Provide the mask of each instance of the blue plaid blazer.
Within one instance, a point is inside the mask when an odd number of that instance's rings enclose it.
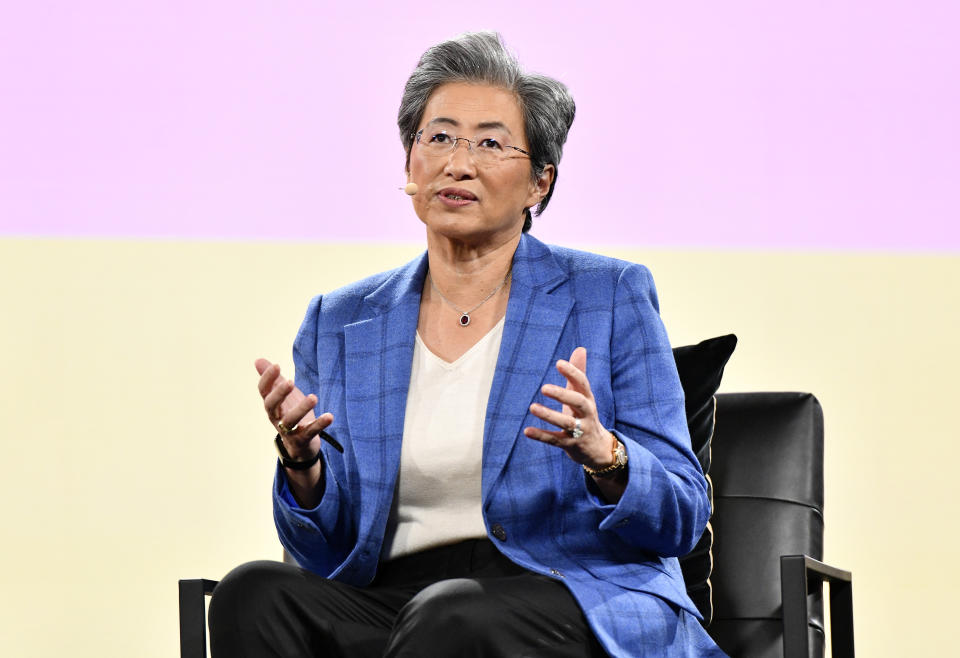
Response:
[[[482,464],[482,507],[488,531],[496,524],[506,531],[506,540],[491,539],[509,559],[531,570],[563,581],[575,597],[599,640],[612,656],[709,656],[716,649],[697,620],[698,612],[687,596],[676,557],[694,546],[708,521],[709,507],[704,477],[690,446],[682,393],[651,277],[644,266],[544,244],[525,233],[514,255],[511,288],[502,340],[485,418]],[[325,491],[316,509],[298,509],[279,466],[274,487],[274,515],[282,543],[299,564],[323,576],[359,585],[369,584],[375,574],[396,480],[420,299],[427,268],[426,253],[409,264],[312,299],[293,348],[298,388],[319,395],[318,411],[333,411],[336,420],[330,430],[345,447],[343,455],[324,445]],[[523,426],[543,424],[527,411],[531,402],[560,406],[539,393],[543,383],[566,384],[553,365],[581,345],[587,348],[587,371],[602,422],[622,440],[629,456],[629,485],[617,505],[605,503],[579,467],[558,448],[524,437]]]

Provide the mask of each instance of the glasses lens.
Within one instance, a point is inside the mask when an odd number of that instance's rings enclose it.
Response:
[[[429,128],[421,131],[418,144],[423,148],[424,152],[430,155],[442,155],[447,154],[452,151],[457,140],[446,130]]]
[[[462,148],[466,148],[477,162],[483,164],[491,164],[501,162],[508,154],[508,135],[504,132],[495,130],[483,132],[472,139],[460,137],[443,128],[426,128],[420,132],[418,144],[425,154],[433,156],[449,156],[458,145]]]
[[[494,163],[499,162],[505,158],[507,149],[505,145],[509,143],[506,133],[494,130],[482,133],[476,136],[474,143],[473,150],[475,158],[480,162],[487,163]]]

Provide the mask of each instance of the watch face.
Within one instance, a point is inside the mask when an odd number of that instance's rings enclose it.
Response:
[[[618,443],[618,446],[616,450],[616,463],[621,466],[627,463],[627,457],[625,449],[622,443]]]

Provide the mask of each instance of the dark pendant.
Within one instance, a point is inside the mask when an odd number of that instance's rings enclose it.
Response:
[[[470,318],[468,314],[467,313],[463,313],[460,318],[459,321],[461,326],[464,327],[468,326],[470,323]]]

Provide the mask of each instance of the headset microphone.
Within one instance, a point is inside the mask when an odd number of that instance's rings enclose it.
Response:
[[[403,190],[406,194],[412,197],[418,193],[418,184],[411,182],[407,183]]]

